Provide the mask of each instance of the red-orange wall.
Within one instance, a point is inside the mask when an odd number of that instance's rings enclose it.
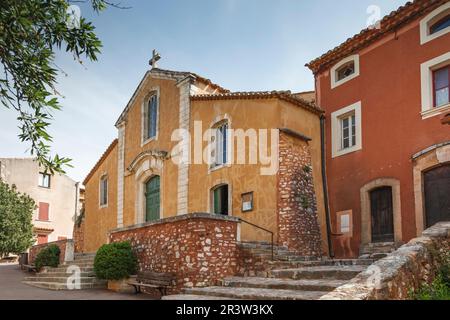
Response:
[[[425,44],[420,45],[420,36],[419,19],[397,33],[397,38],[391,33],[369,47],[360,51],[360,76],[331,90],[329,69],[316,75],[317,98],[319,106],[326,110],[327,172],[332,223],[334,228],[336,212],[353,209],[354,236],[351,241],[353,251],[357,253],[359,249],[361,226],[360,188],[372,180],[383,177],[399,179],[401,184],[401,205],[403,242],[416,236],[413,184],[412,155],[434,144],[450,140],[450,127],[441,125],[439,115],[422,121],[421,114],[421,90],[420,67],[422,63],[448,52],[450,48],[450,33]],[[331,113],[359,101],[362,103],[362,150],[331,159]],[[335,250],[338,255],[343,252],[335,242]]]

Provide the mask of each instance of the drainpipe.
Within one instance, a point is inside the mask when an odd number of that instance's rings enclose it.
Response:
[[[75,192],[76,190],[75,197],[75,209],[74,220],[74,224],[75,224],[77,219],[78,213],[78,203],[79,187],[79,182],[76,182],[75,185]]]
[[[328,190],[326,172],[326,159],[325,136],[325,116],[322,115],[320,118],[321,136],[321,155],[322,161],[321,166],[322,176],[322,180],[324,199],[324,203],[326,214],[327,244],[328,242],[329,256],[334,259],[334,253],[331,236],[332,236],[330,210],[329,205]]]

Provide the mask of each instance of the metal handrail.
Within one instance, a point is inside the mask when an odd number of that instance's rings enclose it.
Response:
[[[239,221],[245,223],[249,225],[257,228],[266,232],[270,233],[271,237],[271,259],[273,262],[274,258],[274,233],[271,231],[255,224],[245,220],[241,218],[238,218]]]

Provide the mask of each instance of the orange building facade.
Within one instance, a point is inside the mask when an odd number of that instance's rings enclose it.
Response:
[[[326,123],[326,170],[334,252],[338,256],[354,257],[369,252],[373,248],[397,245],[421,234],[422,230],[438,221],[450,220],[450,129],[447,124],[450,107],[449,99],[450,33],[450,1],[417,0],[407,4],[383,19],[377,28],[367,29],[307,65],[315,75],[317,105],[325,111]]]
[[[327,252],[326,222],[323,196],[320,118],[323,112],[310,101],[312,93],[294,94],[286,91],[272,92],[231,92],[193,73],[172,71],[152,68],[145,75],[117,122],[118,137],[106,151],[84,181],[86,188],[85,232],[83,252],[93,252],[109,240],[110,232],[132,227],[143,228],[158,221],[194,213],[206,213],[242,219],[251,223],[241,223],[239,227],[239,241],[271,241],[271,231],[276,242],[304,255],[319,256]],[[225,129],[234,131],[223,135]],[[183,135],[191,137],[183,141]],[[302,188],[293,190],[294,185]]]

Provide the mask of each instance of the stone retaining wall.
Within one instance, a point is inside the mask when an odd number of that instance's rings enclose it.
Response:
[[[202,213],[193,213],[164,219],[154,222],[113,230],[109,236],[111,242],[130,241],[139,261],[139,267],[141,271],[148,270],[159,272],[168,272],[175,273],[177,278],[176,285],[169,292],[174,293],[180,292],[182,287],[201,287],[216,284],[219,279],[237,274],[239,253],[237,246],[238,237],[238,219],[231,217],[213,215]]]
[[[73,240],[69,239],[64,239],[66,240],[61,240],[38,245],[36,245],[30,248],[28,258],[28,263],[30,264],[34,264],[35,259],[38,253],[43,249],[51,245],[57,245],[60,249],[60,263],[64,263],[66,261],[72,261],[73,259]]]
[[[444,257],[450,253],[450,222],[441,222],[423,232],[422,237],[413,239],[408,243],[402,246],[397,250],[386,257],[376,262],[365,271],[361,273],[347,284],[340,287],[320,299],[324,300],[401,300],[408,299],[410,291],[415,290],[423,283],[431,283],[440,267]]]

